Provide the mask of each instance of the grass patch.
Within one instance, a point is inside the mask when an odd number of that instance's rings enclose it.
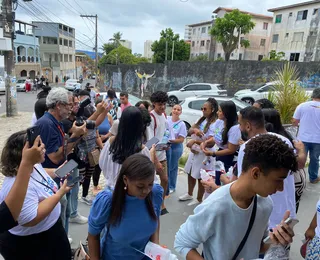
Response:
[[[179,160],[179,167],[184,168],[186,163],[188,159],[188,157],[189,156],[186,155],[182,156]]]

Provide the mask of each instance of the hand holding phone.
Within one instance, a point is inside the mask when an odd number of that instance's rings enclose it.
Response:
[[[70,160],[55,171],[55,175],[59,178],[63,178],[68,174],[72,172],[76,167],[77,169],[78,164],[72,159]]]
[[[29,143],[29,147],[31,148],[33,146],[34,142],[36,139],[40,134],[40,127],[38,126],[33,126],[27,129],[27,139]],[[38,142],[38,146],[40,146],[40,144],[42,143]]]
[[[153,145],[158,143],[159,141],[159,139],[155,137],[152,138],[148,141],[147,142],[145,145],[149,150],[151,149]]]

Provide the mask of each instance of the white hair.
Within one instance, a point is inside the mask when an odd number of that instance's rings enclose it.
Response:
[[[65,103],[69,103],[69,98],[68,90],[64,89],[66,88],[58,87],[54,87],[49,93],[46,99],[46,104],[48,108],[48,109],[53,108],[55,107],[58,102]]]

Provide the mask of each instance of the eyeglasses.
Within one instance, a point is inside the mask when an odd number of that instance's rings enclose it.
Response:
[[[202,107],[201,110],[203,111],[207,111],[207,108]]]

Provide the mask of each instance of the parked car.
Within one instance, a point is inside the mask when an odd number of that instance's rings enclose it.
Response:
[[[177,104],[182,101],[189,97],[195,97],[205,95],[227,96],[227,92],[224,88],[224,85],[220,84],[200,83],[193,83],[185,86],[179,90],[175,91],[172,91],[168,92],[169,100],[168,104],[172,106],[176,104]]]
[[[201,110],[201,109],[203,105],[209,97],[211,97],[215,98],[219,105],[222,102],[226,101],[230,101],[230,100],[234,102],[238,111],[250,105],[247,103],[232,97],[223,96],[219,96],[205,95],[206,96],[197,97],[193,97],[187,98],[181,103],[182,109],[182,113],[180,117],[180,119],[184,121],[186,125],[187,129],[189,129],[203,114]]]
[[[4,78],[0,76],[0,94],[5,94],[6,89],[5,88],[5,79]]]
[[[26,79],[18,79],[16,83],[16,88],[17,92],[24,92],[26,91],[26,87],[25,82],[26,84]]]
[[[70,91],[73,91],[77,89],[81,89],[81,85],[78,81],[77,79],[68,79],[65,84],[65,88]]]

